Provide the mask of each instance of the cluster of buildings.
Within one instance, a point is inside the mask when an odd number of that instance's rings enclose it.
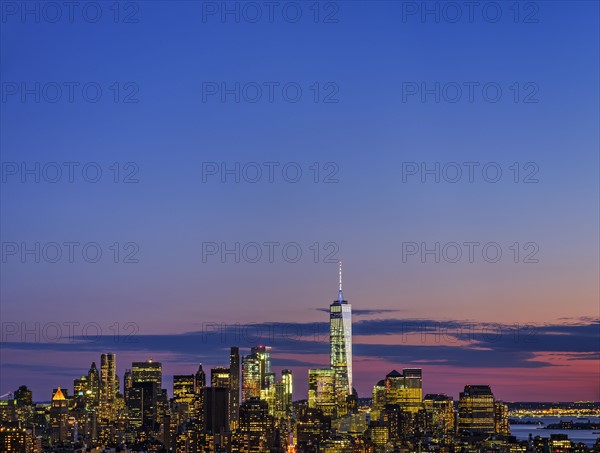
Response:
[[[484,452],[513,453],[590,452],[584,445],[574,445],[566,438],[534,439],[518,441],[510,435],[507,405],[495,399],[489,385],[466,385],[457,402],[445,394],[422,394],[422,369],[406,368],[400,372],[393,370],[373,386],[372,399],[360,400],[352,384],[352,337],[351,306],[343,297],[340,265],[338,298],[330,305],[330,367],[308,370],[308,399],[293,402],[293,376],[291,370],[283,370],[278,378],[271,368],[271,347],[260,345],[251,348],[249,354],[242,356],[238,347],[230,347],[229,367],[213,367],[208,376],[200,364],[194,373],[173,376],[173,390],[171,398],[163,387],[162,364],[156,361],[134,362],[121,379],[117,376],[116,355],[111,353],[101,354],[99,369],[93,362],[87,373],[74,380],[72,391],[58,387],[53,390],[50,404],[33,403],[32,392],[22,385],[9,399],[0,400],[0,451],[13,453],[84,452],[249,453],[335,453]]]
[[[87,373],[74,380],[72,392],[60,387],[53,390],[50,404],[34,404],[31,391],[23,386],[13,394],[13,398],[0,402],[0,452],[38,453],[44,451],[82,452],[94,447],[103,449],[109,446],[135,451],[174,452],[226,451],[231,452],[268,451],[274,447],[277,436],[288,436],[292,426],[283,423],[292,419],[292,372],[284,369],[279,381],[270,368],[270,347],[256,346],[240,361],[239,348],[231,347],[229,367],[213,367],[208,377],[200,364],[195,374],[173,376],[173,395],[170,399],[162,384],[162,363],[154,361],[133,362],[131,368],[126,370],[122,380],[116,375],[116,354],[101,354],[100,369],[93,362]]]

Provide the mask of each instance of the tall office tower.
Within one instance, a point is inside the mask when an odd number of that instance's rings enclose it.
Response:
[[[403,372],[406,390],[406,398],[405,402],[406,410],[417,413],[422,407],[422,370],[419,368],[404,368]]]
[[[269,414],[268,404],[264,401],[257,398],[251,398],[240,405],[240,422],[239,431],[241,440],[240,451],[246,453],[269,453],[275,444],[274,427],[274,420]]]
[[[271,363],[270,358],[271,352],[271,347],[267,346],[259,345],[261,346],[251,347],[251,355],[254,355],[258,359],[260,370],[261,389],[268,389],[273,382],[273,376],[274,376],[271,372]]]
[[[385,400],[385,404],[391,404],[402,405],[405,401],[406,389],[403,375],[394,369],[386,375],[385,380],[386,395]]]
[[[14,393],[14,399],[17,406],[33,406],[32,391],[25,385],[21,385]]]
[[[42,451],[41,446],[41,438],[36,438],[33,434],[33,430],[23,427],[19,422],[5,422],[0,425],[0,451],[8,453],[37,453]]]
[[[443,394],[427,394],[423,399],[423,406],[433,429],[434,437],[439,439],[453,435],[455,427],[455,420],[454,401],[450,396]]]
[[[240,393],[240,362],[239,347],[231,347],[230,354],[230,365],[229,369],[230,373],[230,387],[229,410],[230,429],[232,430],[237,429],[238,425],[239,415]]]
[[[372,421],[378,421],[383,410],[386,404],[386,388],[384,380],[380,380],[373,388],[372,395],[371,418]]]
[[[135,388],[141,389],[141,395],[136,394],[135,404],[140,404],[140,397],[142,406],[142,415],[143,425],[152,428],[162,420],[162,412],[159,406],[159,399],[162,393],[162,364],[151,359],[144,362],[133,362],[131,370],[131,388],[129,389],[130,399],[132,390]]]
[[[141,428],[144,423],[144,389],[140,386],[135,387],[131,387],[129,390],[129,396],[127,400],[127,418],[129,422],[129,425],[137,429]]]
[[[132,373],[131,369],[126,369],[125,373],[124,374],[124,392],[123,392],[126,405],[129,399],[129,394],[133,384],[133,380]]]
[[[86,395],[86,407],[95,408],[99,406],[100,396],[100,377],[99,372],[94,361],[91,366],[88,372],[88,389],[90,393]]]
[[[170,416],[170,410],[168,394],[167,389],[159,389],[157,396],[157,418],[156,416],[157,423],[162,423],[166,416]]]
[[[211,387],[221,387],[225,388],[230,389],[230,369],[225,367],[216,367],[211,369]]]
[[[394,434],[393,427],[392,429],[383,422],[377,421],[371,421],[366,435],[370,441],[376,451],[385,451],[385,447],[388,442],[395,439],[393,435]]]
[[[495,434],[503,436],[510,436],[510,426],[508,416],[508,405],[498,401],[496,401],[494,406],[495,410],[494,416],[495,422]]]
[[[292,409],[293,379],[291,370],[284,369],[282,372],[282,379],[275,384],[275,406],[272,412],[278,419],[287,417],[287,416],[291,415]]]
[[[60,443],[68,440],[69,422],[68,424],[69,416],[68,401],[59,387],[54,393],[51,401],[50,414],[51,438],[53,443]]]
[[[129,390],[127,405],[127,413],[129,425],[134,428],[138,429],[142,427],[144,422],[144,391],[143,387],[138,385],[139,386],[132,386]]]
[[[16,404],[14,399],[9,399],[7,400],[0,400],[0,422],[18,422],[16,411]]]
[[[132,383],[139,382],[152,382],[156,384],[158,389],[162,389],[162,364],[159,362],[154,362],[151,358],[145,362],[133,362],[131,370],[132,379]]]
[[[74,379],[73,390],[73,396],[75,404],[79,409],[85,407],[85,396],[87,392],[88,388],[88,381],[87,376],[83,375],[80,378]]]
[[[271,347],[261,345],[251,348],[251,353],[243,358],[242,363],[242,400],[257,397],[263,399],[270,399],[274,394],[275,375],[271,371],[270,355]]]
[[[296,434],[296,438],[299,451],[318,451],[318,447],[325,438],[326,440],[331,430],[331,421],[330,417],[326,417],[321,410],[315,408],[311,408],[304,404],[299,406],[297,411]]]
[[[91,423],[93,411],[86,406],[85,396],[88,390],[89,383],[86,375],[83,375],[73,381],[73,397],[69,405],[69,409],[71,412],[71,424],[77,426],[77,433],[89,439],[92,429]]]
[[[392,404],[400,406],[403,410],[414,413],[418,412],[422,404],[422,369],[411,368],[404,369],[402,375],[393,369],[385,378],[385,404]]]
[[[251,398],[260,398],[261,382],[260,361],[255,355],[251,354],[250,355],[244,356],[242,360],[242,401],[248,400]]]
[[[353,391],[352,382],[352,331],[351,306],[347,301],[343,299],[342,286],[342,264],[340,260],[339,265],[339,284],[338,299],[333,302],[330,306],[330,363],[331,369],[335,371],[335,386],[336,402],[338,415],[342,415],[346,413],[346,398],[352,395]]]
[[[132,387],[129,392],[128,411],[136,414],[136,417],[140,418],[143,425],[148,428],[153,429],[159,418],[158,405],[158,390],[155,382],[142,382],[138,381],[132,383]],[[137,415],[138,413],[142,415]]]
[[[204,412],[203,414],[204,400],[203,402],[204,395],[202,389],[206,387],[206,375],[202,368],[202,364],[200,362],[198,369],[195,374],[195,383],[194,381],[195,396],[193,408],[191,415],[192,418],[197,419],[200,426],[204,426]]]
[[[194,387],[195,376],[192,374],[188,375],[177,375],[173,376],[173,401],[177,407],[178,412],[181,416],[183,420],[185,420],[190,417],[193,412],[195,394],[194,390],[195,386]]]
[[[100,384],[100,418],[105,420],[112,421],[116,418],[115,400],[117,391],[116,364],[116,355],[112,353],[106,353],[101,355]]]
[[[195,392],[199,394],[201,389],[206,386],[206,376],[204,371],[203,370],[201,362],[197,371],[195,375]]]
[[[222,387],[205,387],[202,389],[203,401],[203,428],[205,433],[219,434],[223,431],[229,431],[228,414],[228,409],[229,389]]]
[[[34,415],[33,406],[32,391],[28,389],[26,385],[21,385],[14,393],[14,401],[16,416],[19,421],[24,425],[30,426],[33,422],[33,413]]]
[[[478,434],[493,434],[495,430],[495,405],[493,394],[489,385],[467,385],[461,393],[458,406],[458,429],[467,431]]]
[[[320,409],[324,415],[329,416],[334,415],[336,408],[335,379],[336,377],[334,369],[309,369],[308,396],[308,404],[309,408]]]

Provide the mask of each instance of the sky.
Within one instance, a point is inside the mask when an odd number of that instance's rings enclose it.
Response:
[[[468,2],[279,2],[152,2],[83,2],[73,10],[60,2],[2,2],[0,29],[0,150],[1,154],[0,395],[28,384],[37,400],[48,400],[55,386],[68,387],[104,352],[116,352],[119,375],[135,360],[162,360],[165,378],[227,363],[229,346],[271,345],[274,369],[293,369],[295,399],[306,398],[307,368],[328,366],[327,308],[337,295],[337,260],[344,262],[344,294],[354,309],[354,383],[360,397],[369,397],[373,385],[392,369],[422,366],[425,392],[444,392],[456,397],[465,384],[490,384],[497,398],[509,401],[600,400],[599,187],[599,6],[596,1],[482,2],[471,11]]]

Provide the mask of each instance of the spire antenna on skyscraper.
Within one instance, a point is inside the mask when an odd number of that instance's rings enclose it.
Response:
[[[339,288],[338,299],[341,304],[343,302],[342,283],[342,261],[340,260],[338,261],[339,269]]]

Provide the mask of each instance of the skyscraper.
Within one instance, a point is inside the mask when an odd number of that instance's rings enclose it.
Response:
[[[230,369],[225,367],[215,367],[211,369],[211,387],[220,387],[230,389]]]
[[[204,404],[204,394],[203,390],[206,386],[206,375],[204,371],[201,362],[195,375],[195,380],[194,384],[195,396],[193,408],[191,415],[195,418],[199,419],[200,425],[204,427],[204,414],[203,410]]]
[[[92,362],[91,366],[88,372],[88,382],[89,380],[88,389],[89,393],[86,394],[86,406],[91,408],[95,408],[99,405],[100,397],[100,376],[97,368],[95,362]]]
[[[308,407],[321,410],[324,415],[330,416],[334,414],[336,406],[335,389],[335,371],[331,369],[309,369],[308,394]]]
[[[260,368],[261,389],[263,390],[269,388],[274,382],[274,375],[271,371],[271,347],[267,346],[259,345],[251,348],[251,354],[257,357],[259,362]]]
[[[159,402],[162,396],[162,364],[149,359],[145,362],[133,362],[131,370],[131,383],[132,387],[129,391],[130,395],[133,394],[133,389],[140,389],[135,391],[135,399],[129,401],[136,406],[136,415],[139,408],[140,400],[142,405],[142,419],[145,426],[152,427],[155,423],[159,423],[162,418],[162,413]]]
[[[116,355],[112,353],[106,353],[101,355],[100,384],[100,414],[101,418],[111,421],[115,418],[116,414],[115,405],[115,401],[117,390],[116,363]]]
[[[290,415],[292,411],[293,380],[292,372],[291,370],[283,369],[281,380],[275,384],[275,390],[274,407],[272,412],[276,418],[284,418]]]
[[[67,441],[69,426],[68,422],[69,416],[69,411],[68,406],[69,402],[62,392],[60,386],[54,393],[52,399],[50,411],[50,417],[51,437],[52,441],[58,443]]]
[[[406,368],[400,373],[394,370],[387,374],[384,380],[379,381],[373,390],[373,394],[372,413],[373,419],[377,420],[386,405],[398,405],[402,410],[414,413],[418,412],[422,406],[422,370],[418,368]]]
[[[218,434],[222,431],[228,431],[229,429],[228,411],[229,389],[224,387],[204,387],[202,390],[204,431],[208,433]]]
[[[455,418],[454,401],[450,396],[443,394],[427,394],[423,399],[423,406],[432,425],[434,437],[439,438],[446,438],[452,436],[455,430]]]
[[[240,426],[239,431],[241,443],[239,451],[245,453],[267,453],[272,450],[275,442],[274,433],[274,421],[269,412],[269,408],[267,402],[257,398],[251,398],[240,405]]]
[[[206,386],[206,376],[204,371],[203,370],[201,362],[195,375],[195,391],[198,395],[199,394],[202,388]]]
[[[495,405],[494,396],[489,385],[467,385],[461,393],[458,406],[458,429],[480,434],[493,434],[495,431]]]
[[[270,352],[272,347],[260,345],[251,348],[251,353],[243,358],[242,363],[242,398],[244,401],[250,398],[257,397],[263,399],[267,399],[268,393],[271,388],[275,383],[275,376],[271,371]]]
[[[497,435],[508,436],[510,435],[510,425],[508,417],[508,405],[505,404],[499,401],[496,401],[494,406],[495,410],[495,416],[494,414],[495,422],[495,432]]]
[[[352,330],[351,305],[343,298],[342,287],[342,264],[340,260],[339,265],[339,284],[338,299],[333,302],[330,306],[330,365],[335,374],[335,390],[338,407],[345,406],[347,396],[352,395],[353,390],[352,373]]]
[[[125,403],[127,403],[129,399],[129,393],[131,389],[133,384],[133,380],[132,373],[131,369],[126,369],[125,373],[124,374],[124,386],[123,384],[124,391],[123,391]]]
[[[372,395],[371,421],[378,421],[383,410],[386,404],[386,385],[384,380],[380,380],[373,388]]]
[[[242,401],[248,400],[251,398],[260,398],[261,381],[260,364],[258,359],[255,355],[251,354],[250,355],[244,356],[242,362]]]
[[[156,384],[158,389],[162,389],[162,364],[159,362],[154,362],[151,358],[145,362],[133,362],[131,370],[132,383],[141,382],[152,382]]]
[[[173,375],[173,402],[176,406],[178,411],[184,419],[189,418],[193,410],[195,394],[194,389],[195,377],[193,373],[189,375]]]
[[[417,413],[421,409],[422,403],[422,370],[419,368],[405,368],[403,371],[405,387],[406,388],[405,395],[405,400],[406,410]]]
[[[231,347],[230,354],[230,382],[229,380],[230,388],[229,411],[230,429],[237,429],[239,417],[240,391],[240,364],[239,347]]]

